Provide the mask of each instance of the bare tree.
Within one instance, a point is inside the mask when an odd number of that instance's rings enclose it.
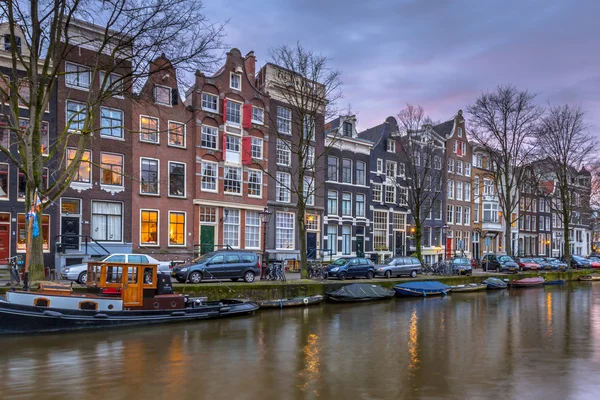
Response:
[[[0,150],[24,175],[26,182],[25,209],[29,211],[38,198],[42,200],[36,211],[38,221],[43,209],[59,198],[69,186],[77,172],[85,152],[99,128],[99,114],[102,101],[114,96],[128,96],[153,73],[147,66],[162,53],[167,53],[172,66],[190,70],[212,66],[218,56],[213,51],[220,48],[223,26],[211,24],[202,12],[202,3],[194,0],[71,0],[31,0],[27,1],[9,1],[0,3],[0,21],[7,25],[12,59],[9,76],[0,75],[0,93],[10,106],[3,109],[6,120],[12,133],[10,142],[19,150],[15,153],[11,148],[0,146]],[[43,146],[47,133],[43,128],[43,118],[59,79],[79,79],[80,71],[65,71],[64,61],[73,53],[83,48],[89,52],[79,58],[90,70],[89,91],[84,106],[69,115],[65,128],[60,128],[54,141]],[[43,277],[42,235],[33,238],[28,232],[26,269],[34,280]],[[62,155],[67,142],[76,144],[77,150],[63,168],[55,172],[55,180],[47,188],[42,184],[44,167]],[[19,126],[19,106],[29,111],[29,126]],[[76,132],[68,128],[77,125]],[[49,148],[48,157],[42,155]]]
[[[585,120],[585,113],[580,107],[564,106],[550,106],[546,114],[541,120],[540,126],[536,133],[536,147],[542,160],[536,164],[536,174],[540,183],[541,193],[549,197],[551,210],[557,215],[562,226],[564,241],[564,254],[566,261],[571,259],[569,230],[574,224],[582,223],[581,213],[588,214],[589,210],[592,179],[592,174],[587,175],[582,169],[595,163],[596,158],[593,153],[595,149],[594,138],[589,132]],[[543,184],[550,181],[549,185]]]
[[[505,246],[507,254],[513,255],[511,239],[511,226],[517,219],[517,208],[519,204],[519,189],[527,179],[525,167],[532,161],[534,148],[532,144],[539,120],[543,113],[543,109],[534,104],[535,95],[526,91],[520,91],[511,85],[497,87],[495,92],[482,93],[480,97],[471,105],[467,109],[471,116],[470,121],[472,125],[471,133],[476,143],[482,147],[491,162],[491,175],[497,188],[505,231]]]
[[[444,182],[444,173],[442,160],[444,159],[444,139],[437,134],[433,129],[431,121],[421,106],[414,106],[409,104],[399,112],[398,117],[400,134],[399,149],[400,156],[404,166],[404,171],[408,191],[406,201],[409,210],[415,225],[414,237],[416,244],[416,255],[422,262],[422,236],[423,226],[436,209],[441,213],[442,189]]]
[[[323,140],[324,121],[336,115],[335,102],[341,98],[341,72],[329,67],[327,57],[317,54],[298,43],[294,46],[281,46],[271,50],[272,63],[266,66],[266,76],[259,78],[259,86],[282,105],[270,111],[272,139],[278,148],[291,154],[290,167],[287,171],[290,177],[289,181],[279,178],[276,171],[267,170],[263,171],[279,186],[277,196],[286,192],[296,199],[296,219],[300,248],[301,276],[307,278],[306,215],[307,207],[316,196],[321,196],[322,188],[325,181],[325,173],[327,153]],[[287,113],[289,109],[290,115],[278,115],[279,112]]]

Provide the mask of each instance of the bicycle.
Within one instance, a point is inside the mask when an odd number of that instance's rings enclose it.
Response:
[[[285,271],[283,265],[280,263],[275,263],[268,267],[268,268],[266,276],[266,280],[269,280],[285,282],[286,280]]]
[[[327,274],[326,269],[320,262],[314,262],[308,265],[308,275],[309,279],[314,279],[322,281],[323,280],[327,278]]]
[[[16,286],[21,284],[21,282],[20,273],[18,267],[18,266],[20,262],[20,256],[15,256],[3,259],[9,262],[10,274],[10,282],[5,286],[12,286],[14,281]]]

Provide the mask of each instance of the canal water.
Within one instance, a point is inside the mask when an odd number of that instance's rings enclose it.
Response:
[[[598,399],[600,391],[600,284],[570,284],[562,287],[554,286],[483,293],[457,294],[443,298],[405,299],[359,304],[327,304],[310,308],[265,311],[246,317],[160,327],[42,336],[0,338],[0,399],[11,399],[373,399]]]

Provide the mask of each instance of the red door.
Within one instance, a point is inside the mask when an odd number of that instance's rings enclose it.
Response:
[[[10,257],[10,225],[0,225],[0,264],[5,264],[5,259]]]

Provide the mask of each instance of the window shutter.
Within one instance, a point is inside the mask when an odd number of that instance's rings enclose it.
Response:
[[[251,164],[252,164],[251,143],[251,138],[252,137],[248,136],[242,138],[242,164],[246,165]]]
[[[243,104],[243,121],[242,126],[245,130],[251,128],[252,104]]]
[[[156,97],[157,99],[156,92],[156,86],[153,86],[153,92],[152,90],[153,95],[152,93],[153,97],[153,101],[156,102]]]
[[[222,132],[222,160],[225,161],[226,159],[226,144],[227,144],[226,140],[226,136],[225,132]]]
[[[173,87],[171,95],[172,105],[177,105],[179,101],[179,96],[178,89]]]
[[[462,156],[462,143],[460,142],[458,142],[458,146],[457,153],[458,156]]]
[[[227,120],[227,99],[224,99],[223,102],[223,121],[226,122]]]

